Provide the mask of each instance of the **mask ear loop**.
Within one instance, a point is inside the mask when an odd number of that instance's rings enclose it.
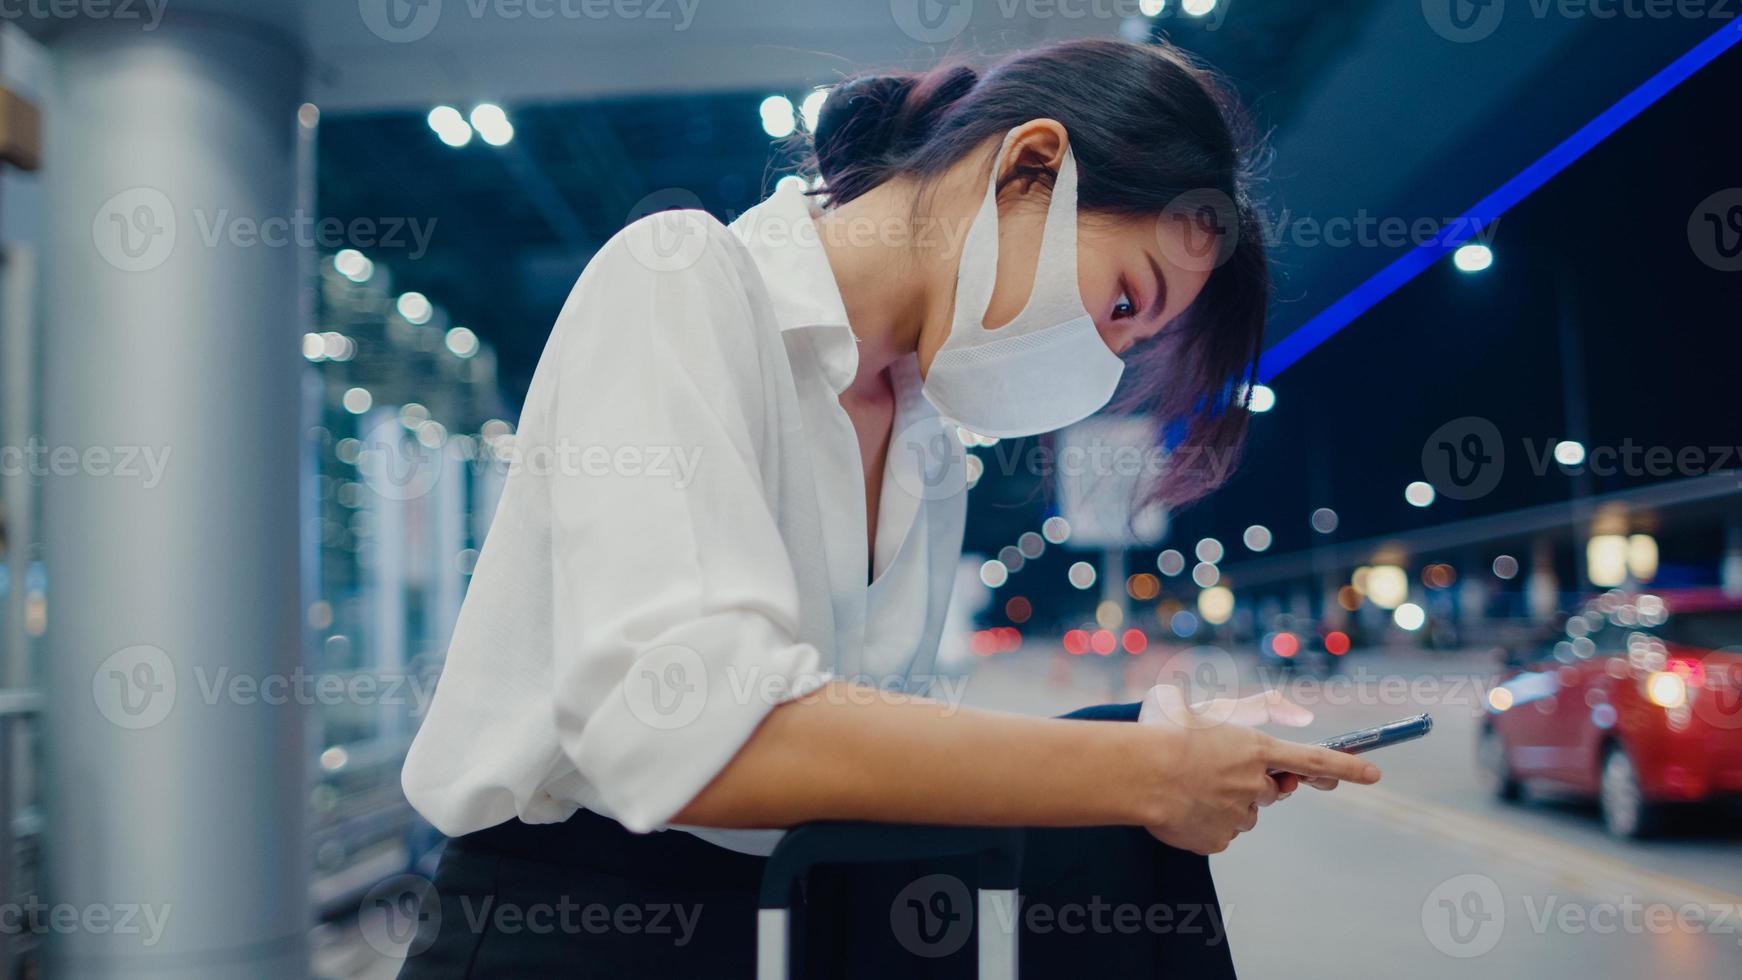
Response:
[[[951,329],[952,335],[965,334],[958,339],[971,342],[973,335],[984,333],[983,322],[992,298],[998,261],[998,229],[997,184],[1002,163],[1015,138],[1014,128],[1006,135],[993,162],[986,196],[964,239],[959,263],[955,314]]]
[[[1089,315],[1082,304],[1078,280],[1077,205],[1078,171],[1073,151],[1067,142],[1051,191],[1033,285],[1023,308],[1011,322],[1032,313],[1071,319]],[[967,345],[989,338],[1008,323],[989,330],[983,326],[996,280],[999,250],[997,200],[999,170],[1017,134],[1013,129],[1004,139],[989,178],[987,196],[965,239],[957,286],[957,312],[951,334]],[[972,318],[962,315],[964,310],[979,311]]]
[[[1080,300],[1078,285],[1078,173],[1074,155],[1067,142],[1053,185],[1043,234],[1039,265],[1035,279],[1038,293],[1042,275],[1049,272],[1058,277],[1069,276],[1070,294]]]

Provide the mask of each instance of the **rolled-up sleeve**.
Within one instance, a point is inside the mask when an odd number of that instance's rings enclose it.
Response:
[[[531,446],[516,447],[522,464],[544,472],[551,498],[554,595],[553,701],[562,749],[616,820],[641,833],[664,826],[724,768],[770,710],[827,682],[818,648],[798,640],[799,602],[794,571],[772,511],[762,452],[774,427],[764,359],[780,354],[778,334],[764,334],[754,319],[734,241],[722,226],[694,215],[667,215],[643,221],[674,223],[664,233],[706,236],[697,255],[651,260],[633,245],[634,226],[595,256],[559,317],[547,431]]]

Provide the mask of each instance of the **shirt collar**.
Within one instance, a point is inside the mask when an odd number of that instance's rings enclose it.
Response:
[[[849,327],[844,303],[812,216],[811,200],[797,182],[788,181],[764,202],[745,212],[729,226],[749,250],[765,283],[779,329],[784,333],[801,330],[809,335],[825,377],[837,394],[845,390],[855,377],[858,369],[857,343]]]

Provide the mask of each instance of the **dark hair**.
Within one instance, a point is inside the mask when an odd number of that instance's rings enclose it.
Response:
[[[848,202],[894,177],[934,178],[994,137],[1035,118],[1053,118],[1065,127],[1080,166],[1079,203],[1084,212],[1150,217],[1185,209],[1187,218],[1201,222],[1204,202],[1218,202],[1221,253],[1206,286],[1179,321],[1129,355],[1136,383],[1124,386],[1117,407],[1154,414],[1174,454],[1153,496],[1177,508],[1210,492],[1230,470],[1247,428],[1246,394],[1254,379],[1270,294],[1270,277],[1251,187],[1255,180],[1251,131],[1232,91],[1217,75],[1168,43],[1142,44],[1111,40],[1081,40],[1058,43],[1008,56],[982,72],[958,64],[919,74],[866,76],[845,81],[831,92],[818,117],[809,165],[823,180],[818,192],[832,205]]]

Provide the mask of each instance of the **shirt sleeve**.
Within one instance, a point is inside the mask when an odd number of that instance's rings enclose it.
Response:
[[[728,763],[771,709],[826,684],[818,649],[798,640],[799,603],[794,571],[772,511],[765,476],[765,447],[782,422],[769,416],[767,356],[785,356],[777,333],[758,331],[743,281],[751,262],[724,227],[697,212],[657,214],[630,227],[600,250],[566,303],[553,337],[557,369],[545,439],[552,520],[555,721],[563,750],[616,819],[638,833],[665,826]],[[653,239],[679,243],[678,254],[645,247]]]

